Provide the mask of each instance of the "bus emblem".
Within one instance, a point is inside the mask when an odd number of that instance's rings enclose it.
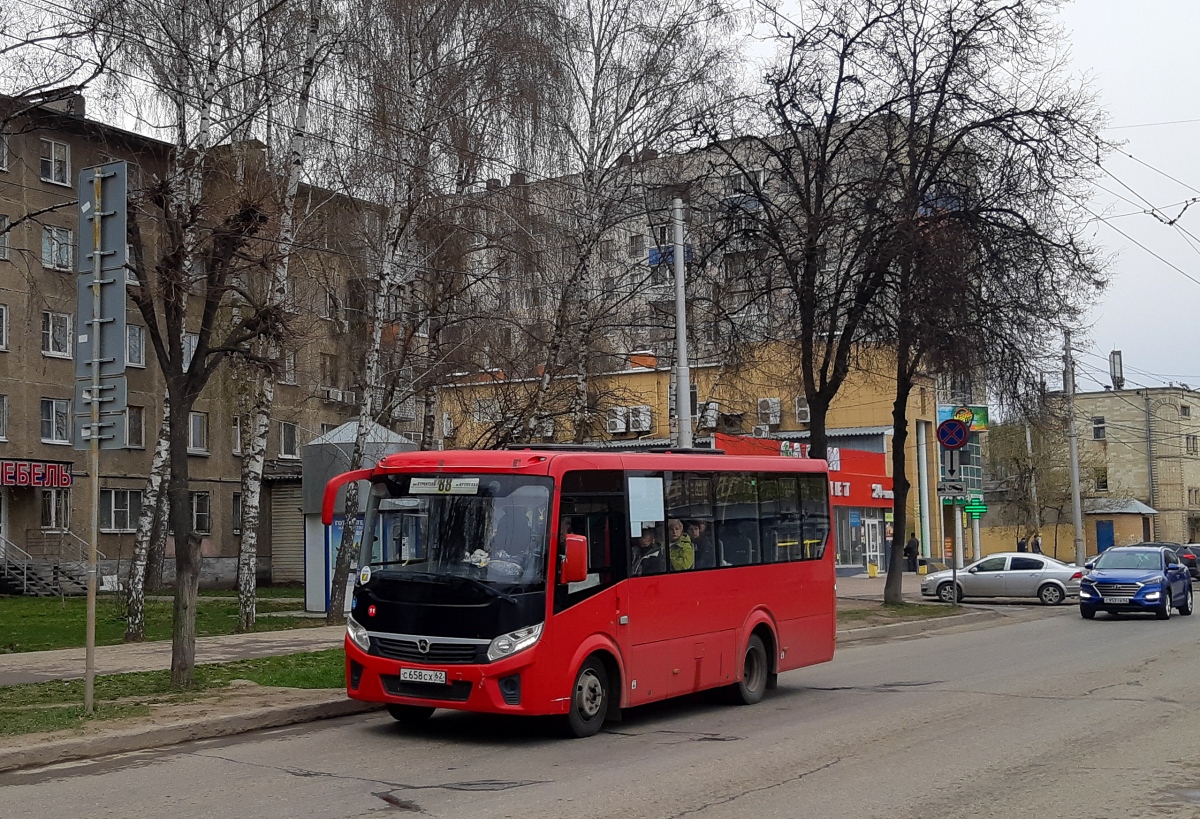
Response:
[[[430,648],[430,642],[426,639],[420,639],[417,643],[417,647],[422,654],[427,654]]]

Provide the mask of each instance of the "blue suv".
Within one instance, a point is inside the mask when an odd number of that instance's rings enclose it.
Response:
[[[1079,595],[1081,617],[1093,620],[1097,611],[1118,612],[1153,612],[1158,619],[1170,619],[1172,608],[1177,608],[1182,615],[1190,615],[1193,610],[1193,593],[1191,577],[1187,568],[1183,565],[1173,544],[1143,543],[1131,546],[1110,548],[1085,565],[1086,575],[1081,579]]]

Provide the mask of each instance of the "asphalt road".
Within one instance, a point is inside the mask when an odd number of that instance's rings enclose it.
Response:
[[[624,721],[591,740],[560,740],[542,723],[440,712],[419,735],[405,735],[383,715],[370,715],[108,759],[0,776],[0,816],[189,817],[376,817],[411,813],[435,817],[571,817],[730,819],[745,817],[1187,817],[1200,816],[1200,617],[1082,621],[1070,606],[1041,618],[848,647],[829,665],[785,674],[778,689],[756,707],[731,707],[697,697],[629,711]]]

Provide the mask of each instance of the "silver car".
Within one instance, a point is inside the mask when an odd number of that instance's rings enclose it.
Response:
[[[958,587],[958,600],[968,597],[1035,597],[1047,605],[1056,605],[1064,602],[1068,596],[1077,596],[1082,572],[1073,564],[1066,564],[1045,555],[1026,553],[996,553],[988,556],[967,566],[957,573]],[[952,571],[941,571],[924,576],[920,590],[924,596],[935,596],[944,602],[954,602]]]

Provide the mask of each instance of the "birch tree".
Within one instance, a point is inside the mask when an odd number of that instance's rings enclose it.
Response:
[[[173,686],[190,686],[194,669],[196,603],[201,566],[200,541],[193,528],[188,457],[190,412],[195,402],[227,357],[252,357],[256,341],[282,338],[286,332],[286,315],[269,300],[270,253],[258,243],[270,218],[269,197],[246,182],[238,150],[228,150],[217,162],[211,148],[242,133],[258,111],[230,90],[247,81],[246,75],[229,67],[230,55],[246,45],[256,24],[277,7],[233,1],[210,4],[126,3],[123,8],[122,69],[131,80],[126,88],[142,103],[142,117],[160,116],[173,135],[173,149],[164,175],[147,182],[142,198],[131,207],[130,242],[137,283],[129,288],[130,298],[140,312],[166,385],[169,524],[175,539],[176,569],[171,674]]]

